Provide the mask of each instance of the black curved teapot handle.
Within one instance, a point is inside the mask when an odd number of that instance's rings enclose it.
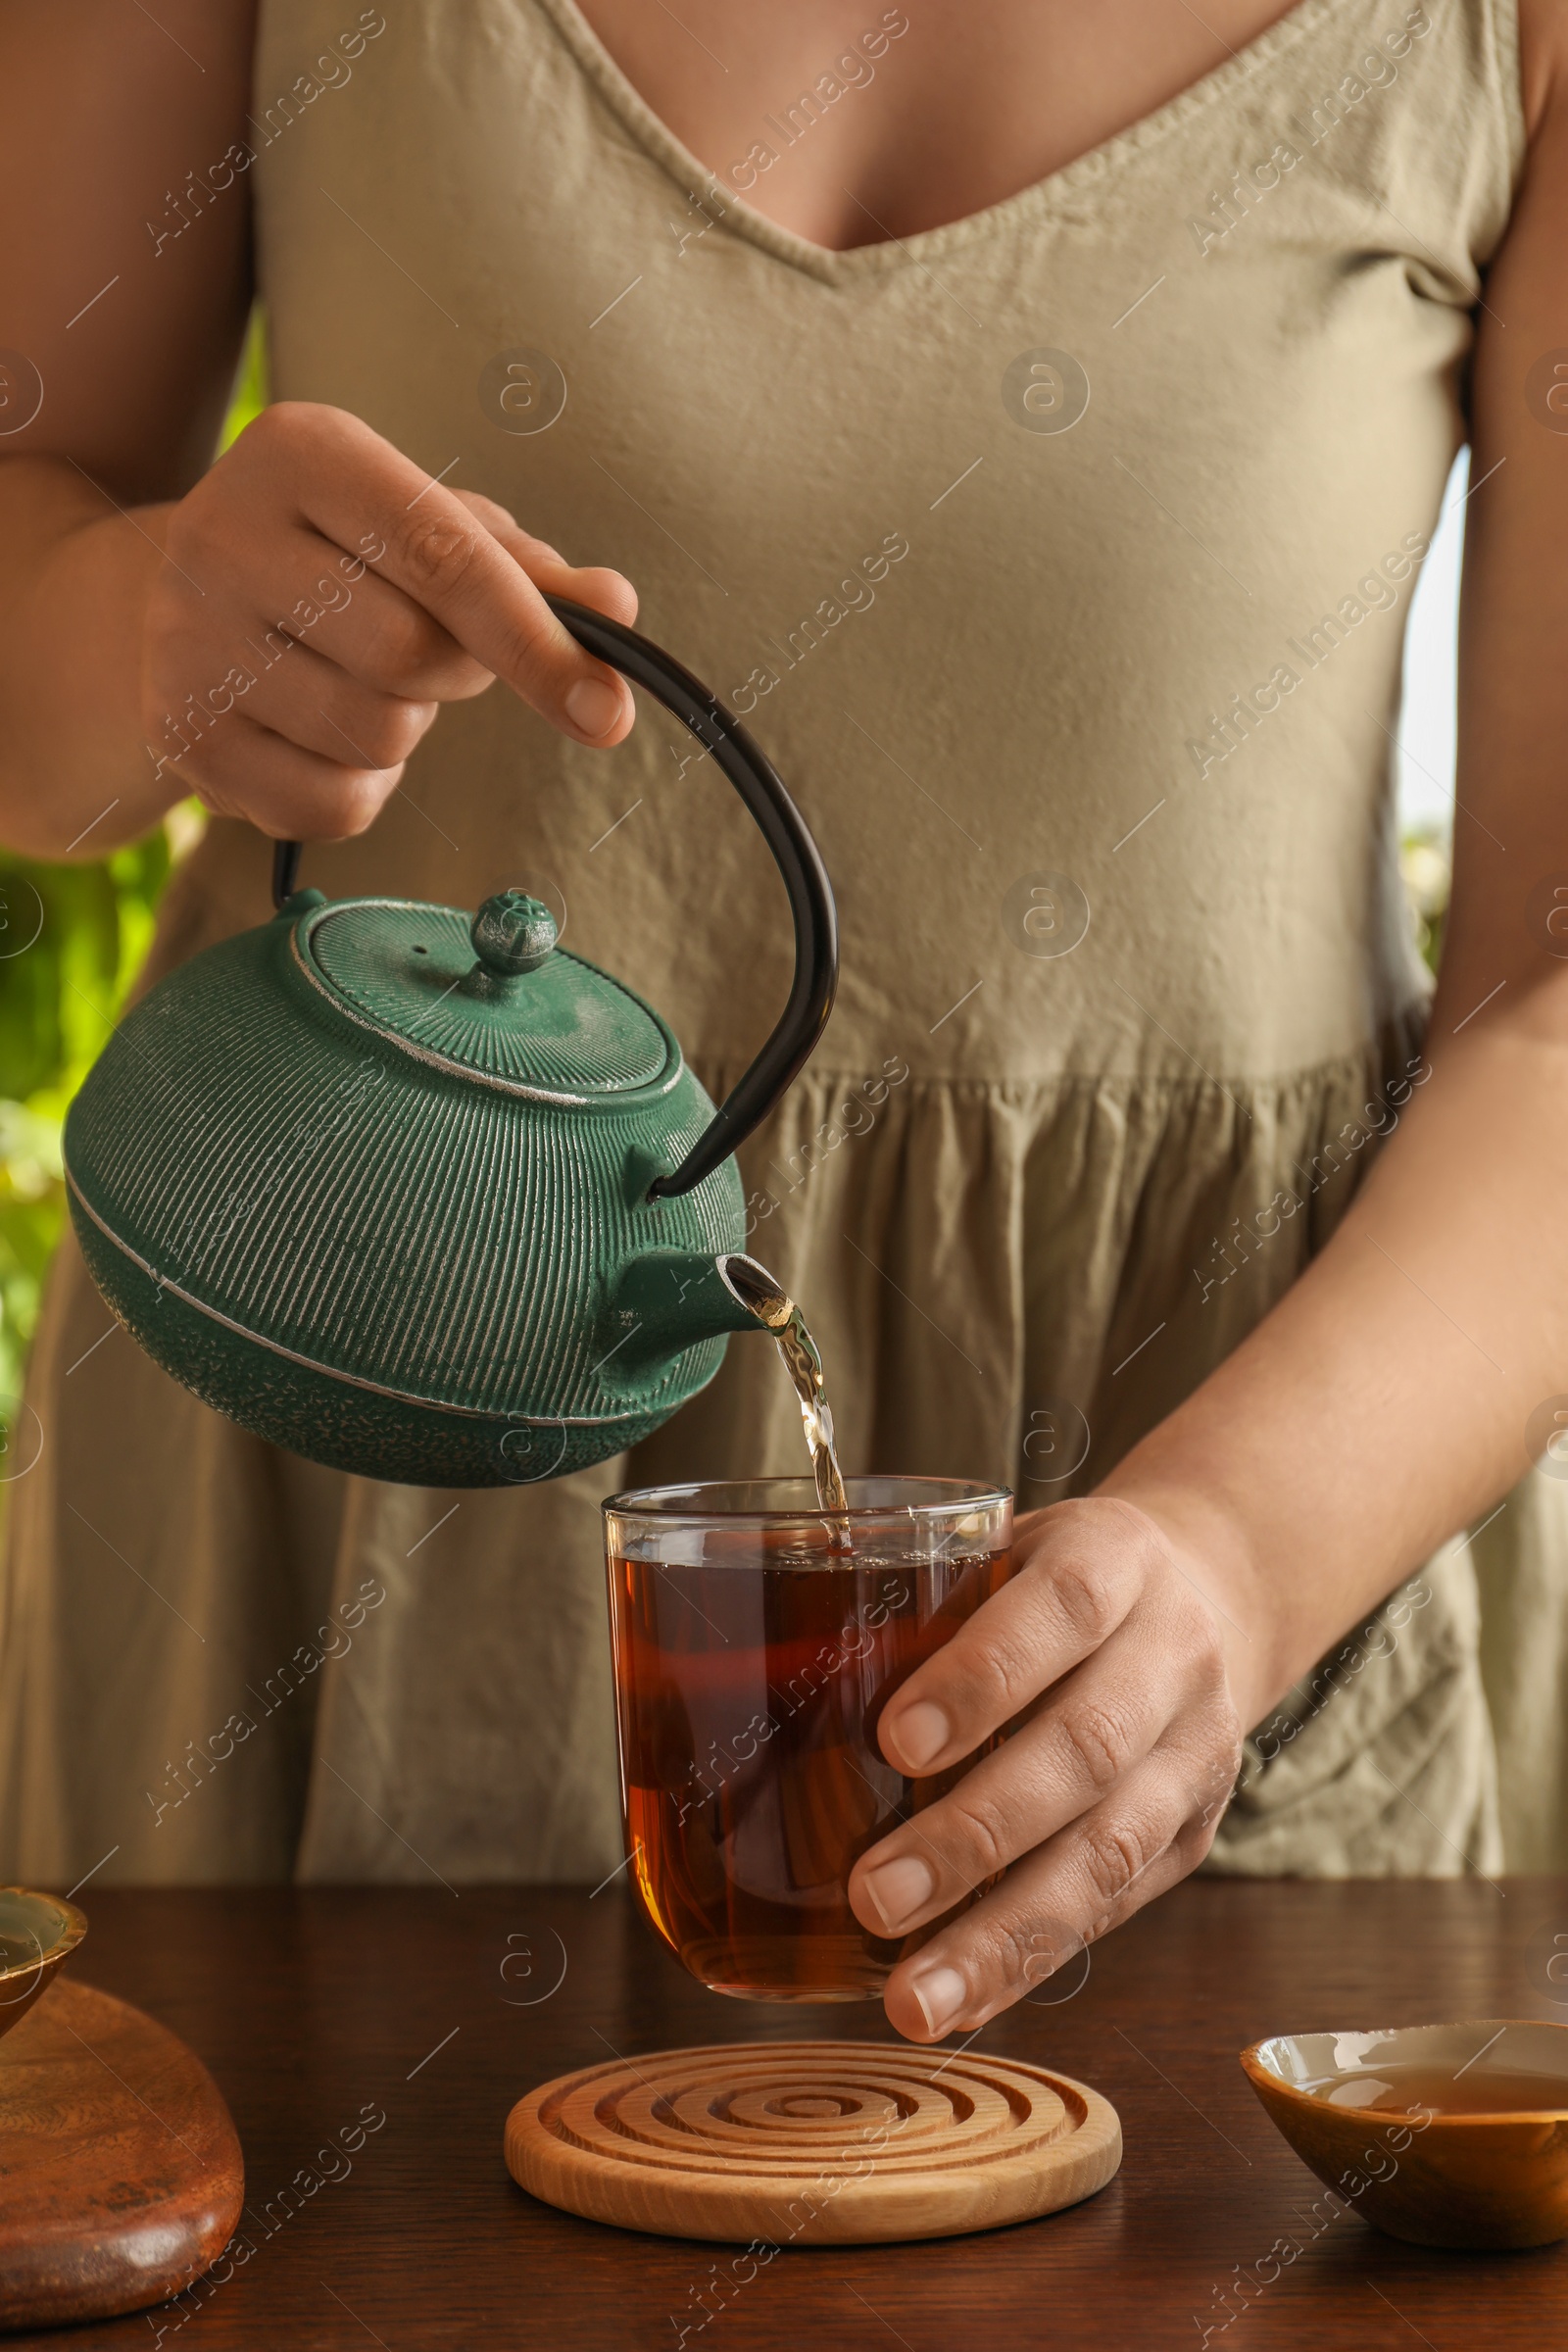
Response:
[[[692,1190],[741,1144],[774,1107],[816,1045],[833,1005],[838,976],[837,920],[831,885],[814,842],[775,769],[733,713],[682,664],[639,633],[567,600],[547,595],[545,601],[571,635],[595,658],[618,669],[679,718],[710,753],[736,790],[761,832],[788,891],[797,946],[794,978],[787,1004],[771,1034],[677,1170],[651,1183],[650,1198],[680,1196]],[[279,906],[295,888],[301,844],[278,842],[273,853],[273,899]]]

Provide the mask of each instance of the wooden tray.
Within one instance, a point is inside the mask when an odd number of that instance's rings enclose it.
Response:
[[[711,2046],[655,2053],[559,2078],[517,2101],[507,2122],[505,2148],[508,2171],[533,2196],[586,2218],[663,2235],[776,2244],[861,2243],[952,2235],[1030,2219],[1092,2195],[1115,2175],[1122,2155],[1117,2113],[1099,2093],[1065,2076],[982,2054],[881,2043],[787,2042]]]
[[[180,2291],[209,2268],[233,2232],[244,2197],[242,2153],[224,2101],[200,2059],[175,2035],[119,1998],[62,1977],[0,2043],[0,2328],[95,2319],[142,2309]]]

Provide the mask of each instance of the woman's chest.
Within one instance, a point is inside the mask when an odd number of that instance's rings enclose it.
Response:
[[[1281,0],[1206,0],[1201,14],[1175,0],[920,0],[908,7],[864,0],[683,0],[678,14],[647,0],[579,0],[582,16],[652,110],[721,182],[778,223],[833,251],[907,236],[976,213],[1041,180],[1155,110],[1242,49],[1286,12]]]
[[[1458,433],[1452,388],[1482,256],[1501,223],[1512,159],[1488,0],[1442,13],[1411,0],[1313,0],[1185,97],[1063,169],[1037,153],[1014,203],[982,186],[958,200],[959,228],[909,233],[870,195],[898,238],[836,254],[762,217],[771,175],[732,197],[613,65],[573,0],[413,0],[286,125],[275,100],[331,33],[342,0],[267,0],[256,116],[280,124],[258,159],[260,258],[278,396],[333,403],[577,556],[614,563],[638,584],[645,629],[690,662],[763,742],[813,825],[839,893],[846,942],[840,1052],[906,1037],[930,1075],[1144,1068],[1140,1007],[1211,1070],[1298,1068],[1339,1052],[1409,990],[1396,925],[1376,864],[1401,610]],[[691,747],[652,711],[612,761],[594,761],[498,693],[446,712],[394,812],[340,859],[318,853],[324,887],[399,891],[433,858],[420,894],[473,905],[509,867],[525,806],[529,879],[570,903],[573,946],[628,977],[710,1061],[751,1052],[750,1006],[788,988],[766,859]],[[890,83],[915,28],[809,109],[753,88],[758,137],[803,156]],[[1064,955],[1019,926],[1048,878],[1065,876],[1093,917]],[[711,954],[661,914],[696,892],[718,912]],[[713,33],[698,0],[672,0],[684,27]],[[733,986],[739,940],[757,992]]]

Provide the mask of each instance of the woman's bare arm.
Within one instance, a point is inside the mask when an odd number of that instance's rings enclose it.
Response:
[[[75,0],[71,9],[12,8],[0,13],[0,842],[42,857],[95,856],[140,833],[188,792],[277,836],[343,837],[370,823],[442,702],[481,693],[497,674],[575,741],[613,745],[633,722],[630,690],[577,648],[541,601],[549,589],[629,620],[636,597],[618,573],[574,568],[487,500],[437,485],[359,420],[311,403],[279,406],[212,466],[251,299],[248,91],[255,22],[251,0],[161,0],[156,15],[116,0]],[[286,646],[287,660],[257,661],[256,645]]]
[[[1097,1495],[1024,1520],[1019,1572],[904,1689],[883,1719],[882,1746],[905,1769],[943,1770],[1023,1709],[1031,1720],[946,1797],[861,1858],[851,1885],[858,1915],[881,1933],[906,1934],[1001,1867],[1004,1883],[893,1974],[885,1998],[893,2023],[918,2040],[980,2025],[1089,1939],[1183,1876],[1208,1849],[1236,1767],[1238,1736],[1435,1548],[1496,1501],[1542,1446],[1541,1408],[1568,1389],[1568,24],[1546,0],[1527,0],[1524,15],[1531,149],[1526,181],[1487,288],[1476,352],[1473,469],[1461,626],[1461,713],[1453,906],[1427,1045],[1431,1067],[1338,1233],[1310,1269],[1229,1360],[1124,1460]],[[1546,405],[1554,351],[1564,360],[1557,408]]]
[[[1311,1269],[1212,1380],[1121,1466],[1110,1487],[1176,1521],[1218,1522],[1211,1543],[1231,1555],[1223,1578],[1252,1632],[1249,1699],[1260,1715],[1357,1615],[1521,1477],[1540,1442],[1532,1416],[1568,1382],[1568,937],[1547,926],[1553,881],[1563,883],[1560,923],[1568,931],[1568,409],[1546,405],[1550,354],[1562,352],[1559,403],[1568,400],[1568,25],[1539,1],[1524,11],[1535,127],[1525,183],[1479,319],[1461,636],[1453,896],[1426,1048],[1433,1075],[1412,1098],[1342,1228]]]
[[[117,0],[85,0],[69,10],[12,9],[0,16],[0,340],[9,346],[4,425],[43,399],[34,421],[0,438],[0,837],[23,849],[54,855],[117,793],[135,810],[130,825],[97,829],[85,855],[150,823],[172,795],[151,796],[139,715],[140,616],[160,550],[115,512],[179,497],[209,464],[230,389],[250,301],[248,190],[243,180],[161,246],[146,224],[177,225],[170,199],[243,137],[254,24],[249,0],[169,0],[153,18]]]

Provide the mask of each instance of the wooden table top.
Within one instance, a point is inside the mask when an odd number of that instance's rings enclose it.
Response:
[[[690,1982],[637,1921],[620,1881],[599,1893],[542,1888],[84,1891],[91,1932],[71,1973],[137,2003],[190,2041],[225,2091],[245,2149],[247,2242],[220,2280],[149,2314],[14,2343],[357,2352],[526,2346],[559,2352],[933,2352],[1198,2347],[1202,2341],[1250,2352],[1413,2352],[1561,2343],[1568,2334],[1568,2245],[1503,2256],[1431,2253],[1381,2237],[1319,2185],[1277,2135],[1243,2078],[1236,2051],[1266,2033],[1507,2016],[1568,2017],[1544,1973],[1552,1934],[1568,1935],[1568,1881],[1287,1883],[1192,1880],[1097,1948],[1081,1990],[1016,2007],[984,2031],[979,2047],[1059,2068],[1102,2089],[1121,2113],[1127,2151],[1119,2177],[1088,2204],[1012,2230],[920,2245],[783,2250],[760,2266],[722,2248],[619,2232],[534,2204],[506,2177],[502,2130],[514,2099],[543,2079],[618,2054],[723,2039],[893,2038],[875,2005],[794,2009],[727,2002]]]

